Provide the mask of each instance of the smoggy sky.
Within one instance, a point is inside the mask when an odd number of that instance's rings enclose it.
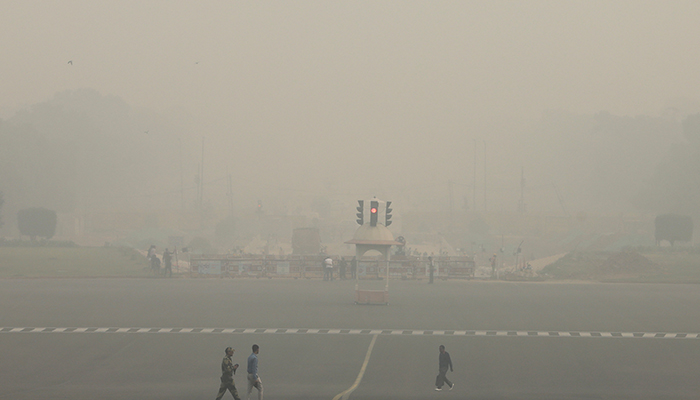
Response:
[[[250,2],[228,1],[22,1],[5,1],[0,14],[0,117],[7,118],[23,107],[47,100],[58,91],[88,88],[124,99],[132,107],[184,114],[190,122],[189,158],[199,157],[201,137],[206,136],[211,177],[255,167],[259,174],[247,172],[247,182],[262,180],[272,185],[322,183],[339,179],[361,186],[361,178],[378,169],[409,172],[395,175],[402,182],[425,182],[437,174],[468,183],[470,160],[452,161],[472,155],[474,139],[493,148],[514,135],[524,121],[535,120],[545,111],[554,109],[583,113],[606,111],[621,115],[659,115],[678,104],[696,104],[700,96],[700,27],[700,1],[454,1]],[[372,190],[383,185],[381,180],[374,180]],[[427,165],[413,169],[419,160]],[[520,170],[512,172],[517,183]]]

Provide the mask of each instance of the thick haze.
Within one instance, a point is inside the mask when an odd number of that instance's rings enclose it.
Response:
[[[519,196],[521,166],[526,173],[529,210],[553,214],[562,212],[554,188],[556,184],[570,211],[624,210],[649,182],[672,144],[683,144],[681,120],[700,110],[698,2],[621,1],[539,2],[346,2],[36,1],[14,1],[4,5],[0,20],[0,117],[16,129],[30,125],[42,135],[51,132],[58,141],[75,133],[74,125],[56,126],[45,110],[53,104],[69,104],[99,120],[91,132],[104,132],[104,138],[70,138],[86,147],[77,156],[77,193],[76,208],[180,208],[180,142],[187,205],[195,201],[194,182],[205,136],[205,200],[215,207],[226,208],[226,174],[232,174],[237,208],[252,209],[259,198],[271,212],[291,213],[318,196],[343,204],[374,195],[397,202],[397,210],[424,205],[433,195],[446,208],[450,181],[454,182],[454,208],[476,197],[476,209],[516,210]],[[126,172],[119,176],[98,172],[118,169],[122,163]],[[472,193],[475,145],[477,196]],[[149,149],[154,161],[147,165],[143,149]],[[13,200],[12,190],[5,189],[8,206]],[[105,161],[100,148],[113,159]],[[49,125],[37,127],[42,117]]]

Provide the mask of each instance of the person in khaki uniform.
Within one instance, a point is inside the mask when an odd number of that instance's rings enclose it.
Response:
[[[235,400],[240,400],[233,378],[233,377],[239,365],[232,363],[232,356],[235,350],[228,346],[225,350],[226,355],[223,359],[221,365],[222,374],[221,378],[221,384],[216,399],[219,400],[223,397],[228,389]]]

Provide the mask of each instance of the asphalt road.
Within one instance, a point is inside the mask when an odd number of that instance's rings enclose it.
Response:
[[[233,360],[244,366],[252,344],[260,344],[260,374],[265,384],[265,399],[331,399],[351,388],[350,399],[620,399],[697,398],[700,391],[700,308],[700,291],[697,285],[590,284],[439,281],[435,282],[390,281],[390,306],[354,306],[354,281],[222,279],[34,279],[30,280],[0,280],[0,399],[213,399],[218,389],[219,366],[226,346],[237,348]],[[434,392],[439,344],[444,344],[452,356],[455,372],[447,374],[456,384],[454,391]],[[372,339],[377,337],[359,385],[354,387]],[[245,395],[245,376],[235,376],[239,393]],[[367,282],[362,287],[383,286],[383,282]]]

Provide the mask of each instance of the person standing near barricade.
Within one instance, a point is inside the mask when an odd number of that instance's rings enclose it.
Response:
[[[324,274],[324,280],[326,280],[326,276],[327,276],[329,281],[333,281],[333,261],[332,259],[329,255],[324,261],[325,266],[324,269],[325,273]]]
[[[489,260],[491,264],[491,268],[492,272],[491,275],[492,279],[495,279],[496,277],[496,270],[497,254],[494,253],[492,257]]]
[[[166,277],[172,277],[172,254],[174,254],[167,249],[169,248],[166,248],[162,256],[164,265],[164,271],[163,276]]]
[[[222,375],[220,379],[221,381],[219,391],[215,400],[221,400],[228,389],[235,400],[240,400],[232,375],[235,373],[239,365],[232,363],[232,356],[235,350],[228,346],[225,350],[226,357],[224,357],[221,365]]]
[[[449,367],[450,372],[453,372],[452,364],[451,359],[449,353],[445,351],[445,346],[440,344],[439,349],[440,352],[439,357],[439,373],[436,379],[436,386],[435,391],[441,391],[444,383],[447,383],[451,391],[454,387],[454,384],[446,376]]]
[[[325,256],[321,258],[321,270],[323,275],[323,279],[324,281],[328,281],[329,280],[328,271],[326,268],[326,258]]]
[[[248,384],[247,395],[246,400],[249,400],[252,389],[255,388],[258,390],[258,400],[263,400],[263,385],[260,377],[258,374],[258,359],[259,347],[256,343],[252,347],[252,354],[248,358],[247,368],[248,376],[247,374]]]
[[[155,257],[156,255],[156,247],[155,245],[151,245],[149,248],[147,255],[147,259],[150,261],[152,257]]]
[[[434,276],[435,268],[432,256],[429,256],[428,258],[429,264],[428,262],[429,274],[429,284],[433,284],[434,280]]]

